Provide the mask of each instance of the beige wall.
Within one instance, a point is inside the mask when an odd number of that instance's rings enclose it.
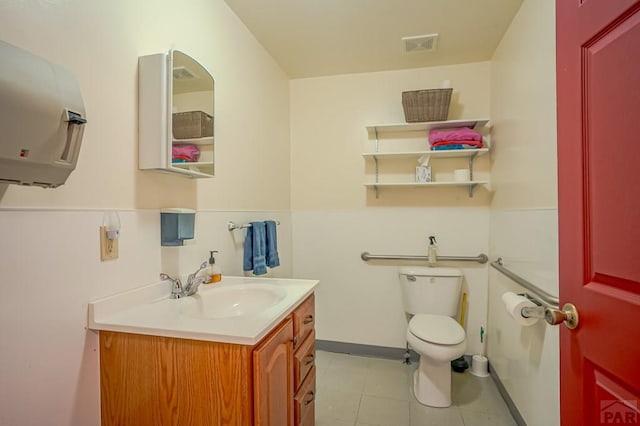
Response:
[[[91,426],[100,424],[99,367],[97,334],[85,329],[88,301],[157,281],[159,271],[186,274],[208,257],[208,250],[221,250],[218,260],[224,274],[241,275],[243,231],[228,232],[226,224],[231,220],[242,223],[270,218],[280,220],[279,249],[282,266],[274,271],[275,276],[290,276],[292,267],[289,201],[289,83],[286,76],[222,0],[156,1],[124,1],[68,0],[34,1],[8,0],[0,2],[0,38],[69,69],[79,80],[87,111],[88,123],[78,165],[65,185],[55,190],[0,184],[0,269],[4,292],[0,305],[0,425],[56,425]],[[198,181],[137,170],[137,56],[168,51],[171,47],[184,50],[200,60],[216,77],[216,177]],[[159,208],[167,206],[198,208],[195,239],[182,248],[160,248]],[[119,209],[122,227],[118,260],[100,262],[98,228],[102,223],[103,209]]]
[[[525,1],[519,13],[502,40],[491,61],[491,118],[494,125],[492,133],[493,152],[492,185],[495,192],[492,207],[500,209],[516,208],[557,207],[556,114],[555,87],[555,14],[552,2]]]
[[[0,232],[4,237],[0,268],[6,292],[0,303],[0,337],[3,343],[0,380],[0,424],[99,425],[97,336],[85,328],[87,301],[155,281],[159,270],[170,264],[182,274],[211,249],[222,249],[223,274],[240,274],[241,234],[227,232],[225,222],[273,218],[281,220],[283,267],[276,274],[321,279],[318,289],[318,338],[402,348],[405,326],[397,280],[397,265],[363,263],[359,253],[426,254],[427,235],[438,235],[442,255],[475,255],[489,250],[489,231],[506,236],[533,220],[550,235],[555,205],[555,128],[553,80],[553,4],[526,0],[492,62],[290,81],[221,0],[157,1],[152,3],[131,1],[4,1],[0,3],[0,38],[70,69],[79,79],[89,119],[78,166],[65,185],[55,190],[0,185]],[[491,193],[481,189],[471,200],[463,190],[384,190],[378,199],[362,185],[367,170],[361,155],[367,144],[366,124],[403,122],[400,92],[437,86],[447,78],[455,89],[450,118],[493,118],[492,186],[496,189],[490,214]],[[137,170],[137,56],[166,51],[173,46],[197,57],[216,77],[216,178],[196,181]],[[489,326],[490,358],[529,424],[555,424],[553,402],[529,397],[528,379],[535,383],[535,394],[557,396],[557,371],[553,371],[557,340],[547,327],[519,338],[519,329],[501,329],[499,316]],[[507,284],[498,282],[487,292],[487,266],[463,264],[470,304],[467,328],[470,354],[485,351],[475,336],[487,319],[487,294],[499,294]],[[169,254],[159,246],[158,208],[168,206],[193,207],[200,211],[195,241]],[[97,229],[102,220],[102,209],[120,209],[123,228],[118,261],[99,262]],[[492,255],[508,250],[510,238],[491,238]],[[489,171],[489,157],[477,161],[480,173]],[[517,209],[531,210],[533,217],[512,215]],[[532,246],[553,253],[540,239]],[[538,215],[536,208],[552,213]]]
[[[490,193],[483,188],[471,199],[463,188],[435,189],[431,188],[381,189],[377,200],[373,191],[362,186],[371,171],[371,164],[366,165],[361,153],[372,151],[365,125],[404,122],[401,95],[402,91],[440,87],[442,80],[451,80],[455,92],[449,118],[487,118],[489,110],[489,62],[453,66],[293,80],[291,84],[291,116],[292,228],[295,277],[321,279],[316,291],[317,339],[400,348],[405,346],[406,322],[398,280],[399,262],[362,262],[360,253],[426,255],[428,235],[437,235],[441,255],[474,255],[488,250],[488,206]],[[469,334],[467,353],[481,353],[484,347],[479,340],[479,328],[486,325],[487,265],[461,263],[448,265],[462,268],[465,275],[465,290],[470,298],[466,329]],[[477,161],[479,168],[487,172],[489,160],[487,155]],[[416,163],[410,160],[401,166],[412,172]],[[422,137],[422,149],[426,149],[427,143],[425,133]]]
[[[8,0],[0,4],[0,39],[39,55],[70,70],[79,80],[87,112],[88,122],[77,168],[65,185],[56,190],[11,186],[0,188],[0,206],[147,208],[174,206],[213,209],[289,209],[289,171],[288,78],[222,1],[191,0],[187,2],[165,1],[154,2],[108,1],[63,1],[31,2]],[[167,51],[171,48],[181,49],[197,58],[216,78],[216,178],[197,181],[137,170],[137,57]]]
[[[525,1],[497,49],[491,63],[491,117],[494,124],[492,135],[493,148],[492,185],[495,191],[491,207],[490,230],[490,259],[502,256],[507,267],[549,293],[558,295],[557,177],[556,166],[555,10],[553,2]],[[507,291],[522,293],[524,289],[492,268],[489,278],[489,307],[488,354],[492,368],[499,377],[528,425],[559,425],[559,352],[558,329],[540,321],[532,327],[520,327],[511,320],[503,306],[500,296]]]
[[[454,90],[452,103],[449,114],[449,119],[470,118],[487,118],[489,110],[489,62],[396,71],[291,80],[291,169],[293,178],[291,185],[292,208],[296,210],[361,208],[367,206],[421,206],[438,204],[453,205],[486,205],[486,192],[471,200],[461,191],[386,190],[384,196],[376,200],[372,190],[366,191],[363,185],[365,181],[363,152],[367,151],[367,125],[405,122],[400,95],[404,91],[440,87],[443,80],[451,80]]]

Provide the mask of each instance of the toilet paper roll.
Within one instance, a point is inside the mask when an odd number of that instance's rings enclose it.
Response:
[[[507,292],[502,295],[502,299],[506,309],[514,320],[521,326],[530,326],[536,323],[539,319],[535,318],[526,318],[521,315],[522,308],[527,307],[535,307],[536,305],[528,299],[526,297],[520,296],[512,292]]]
[[[469,169],[458,169],[454,170],[454,181],[457,182],[466,182],[470,180],[470,176]]]

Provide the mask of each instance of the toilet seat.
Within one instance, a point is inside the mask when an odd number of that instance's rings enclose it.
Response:
[[[444,345],[455,345],[465,341],[465,330],[453,318],[443,315],[418,314],[409,321],[409,331],[417,338],[425,342]]]

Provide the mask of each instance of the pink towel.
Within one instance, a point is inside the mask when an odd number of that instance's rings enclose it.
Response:
[[[483,141],[465,140],[456,140],[454,141],[445,141],[435,142],[430,145],[434,148],[437,147],[456,145],[460,145],[464,148],[483,148]]]
[[[482,135],[476,131],[468,128],[461,128],[457,129],[436,129],[430,130],[429,135],[429,141],[431,145],[436,142],[447,141],[482,141]]]
[[[197,162],[200,155],[200,151],[197,145],[191,144],[179,144],[177,145],[173,145],[172,150],[172,157],[176,157],[180,158],[187,159],[191,162]]]

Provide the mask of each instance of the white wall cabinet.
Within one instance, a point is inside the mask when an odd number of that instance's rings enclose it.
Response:
[[[206,178],[214,176],[214,79],[205,67],[189,56],[173,49],[167,54],[156,54],[139,57],[139,169],[170,173],[191,178]],[[174,122],[179,114],[183,114],[176,123],[181,123],[180,133],[174,127]],[[194,118],[188,122],[187,134],[184,125],[184,114]],[[205,117],[202,127],[198,125],[198,117]],[[182,155],[187,150],[198,155]]]
[[[377,199],[379,189],[385,187],[422,187],[426,188],[441,187],[462,187],[467,189],[470,197],[478,185],[489,185],[489,180],[474,180],[473,163],[476,158],[489,152],[488,119],[479,119],[475,120],[454,120],[417,123],[385,124],[367,126],[368,141],[374,144],[371,151],[361,153],[365,161],[374,161],[375,171],[371,182],[367,182],[363,185],[375,189]],[[463,158],[468,160],[469,180],[463,182],[452,180],[433,180],[429,182],[417,182],[413,179],[406,178],[402,180],[392,179],[390,174],[381,172],[381,163],[386,161],[415,159],[418,166],[418,160],[422,157],[429,157],[430,165],[435,161],[447,159]],[[429,130],[436,129],[463,128],[462,127],[472,128],[482,133],[485,147],[477,149],[442,150],[416,149],[401,150],[393,149],[392,145],[399,145],[398,141],[420,139],[420,145],[428,148],[428,138]],[[408,174],[413,172],[407,160],[405,164]]]

